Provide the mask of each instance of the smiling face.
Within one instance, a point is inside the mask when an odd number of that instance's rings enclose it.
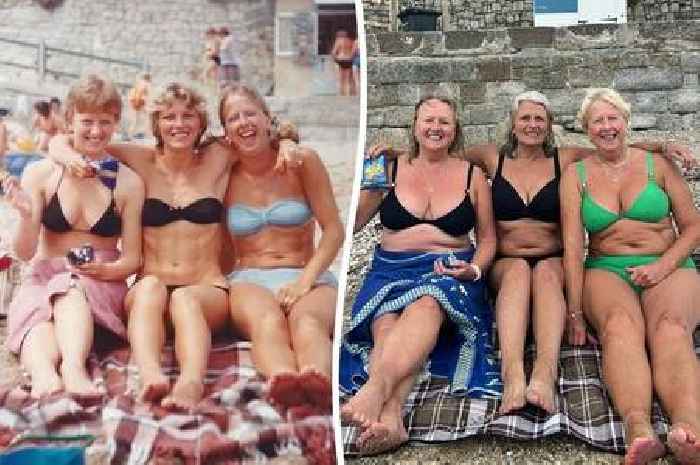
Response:
[[[264,150],[271,146],[270,132],[271,128],[271,120],[257,101],[240,93],[228,95],[224,104],[222,113],[226,136],[239,151],[246,152]]]
[[[549,118],[543,105],[530,101],[524,101],[519,104],[518,109],[513,122],[512,132],[519,144],[533,146],[542,145],[546,139],[549,129]]]
[[[182,101],[177,100],[159,111],[157,122],[157,129],[164,146],[173,149],[190,149],[194,147],[202,131],[202,121],[197,111],[193,108]]]
[[[82,112],[74,112],[70,127],[73,132],[73,147],[81,154],[91,157],[99,157],[103,155],[107,145],[108,145],[117,126],[118,119],[115,114],[104,110],[90,110]]]
[[[414,134],[419,148],[433,151],[448,150],[455,139],[456,129],[456,120],[454,112],[450,105],[445,102],[438,100],[427,100],[421,105],[417,111]]]
[[[613,105],[603,100],[597,100],[590,105],[587,114],[587,133],[592,143],[601,151],[612,151],[624,147],[626,137],[627,123],[621,111]]]

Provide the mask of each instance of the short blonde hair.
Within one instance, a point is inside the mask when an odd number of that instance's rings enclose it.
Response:
[[[590,108],[592,104],[598,101],[606,102],[616,108],[622,115],[626,123],[628,130],[631,117],[631,105],[615,90],[608,88],[591,88],[587,93],[582,102],[581,107],[577,115],[577,119],[584,131],[588,131],[588,123]]]
[[[195,111],[199,117],[201,126],[200,131],[195,141],[195,148],[199,147],[202,138],[208,127],[208,116],[206,108],[206,101],[198,92],[193,89],[176,82],[172,82],[165,87],[162,91],[157,94],[153,100],[150,113],[150,118],[152,133],[156,140],[156,148],[163,149],[163,139],[158,124],[161,113],[177,102],[183,102],[186,107]]]
[[[510,111],[507,122],[509,125],[504,144],[499,148],[499,155],[504,155],[510,158],[514,158],[518,143],[516,136],[513,133],[520,104],[524,102],[530,102],[540,105],[544,108],[547,118],[547,133],[543,145],[543,149],[547,157],[552,157],[556,151],[556,145],[553,132],[553,125],[554,117],[550,102],[545,95],[537,91],[526,91],[515,96]]]
[[[76,112],[84,113],[93,111],[113,113],[117,121],[121,118],[122,99],[115,85],[109,80],[95,74],[90,74],[81,79],[71,87],[65,101],[65,117],[67,121],[71,120]]]

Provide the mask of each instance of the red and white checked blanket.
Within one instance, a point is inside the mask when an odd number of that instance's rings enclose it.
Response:
[[[211,353],[205,380],[205,398],[192,414],[177,413],[137,401],[139,383],[137,369],[129,360],[129,348],[116,348],[90,358],[89,367],[94,380],[105,387],[107,395],[91,399],[79,399],[60,392],[40,401],[30,399],[28,385],[0,388],[0,450],[18,443],[40,444],[45,437],[56,438],[89,434],[95,436],[95,440],[88,450],[88,455],[98,456],[98,463],[123,464],[240,464],[264,462],[268,458],[281,457],[290,461],[304,457],[309,464],[330,465],[335,463],[332,418],[330,414],[306,416],[301,412],[294,416],[275,408],[265,398],[266,384],[251,365],[249,342],[215,344]],[[166,349],[163,359],[164,371],[174,380],[178,374],[173,349]]]

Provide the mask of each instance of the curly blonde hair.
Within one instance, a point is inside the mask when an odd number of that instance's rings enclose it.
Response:
[[[163,139],[158,124],[161,113],[171,106],[176,102],[180,102],[184,103],[186,107],[195,111],[200,119],[200,132],[195,141],[195,148],[199,147],[203,136],[208,128],[208,114],[206,110],[206,101],[198,92],[191,88],[183,85],[177,82],[172,82],[166,86],[161,92],[156,95],[152,102],[150,109],[150,115],[151,129],[156,141],[156,146],[159,150],[163,148]]]

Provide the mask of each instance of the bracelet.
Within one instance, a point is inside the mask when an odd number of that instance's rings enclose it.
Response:
[[[475,273],[474,281],[479,281],[477,280],[481,279],[482,273],[481,269],[478,265],[474,263],[470,263],[470,264],[472,268]]]

